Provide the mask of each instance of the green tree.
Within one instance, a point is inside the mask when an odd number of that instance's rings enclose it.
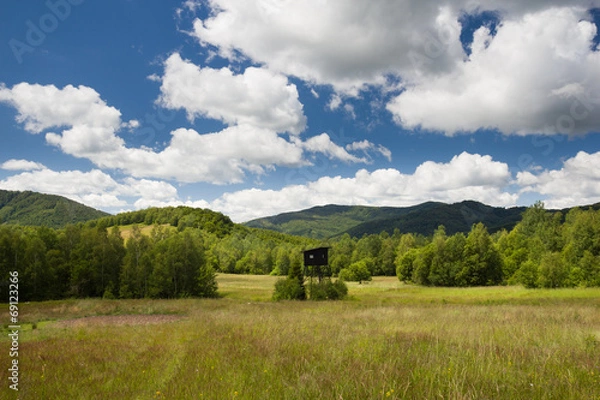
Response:
[[[446,264],[447,259],[445,248],[447,239],[444,226],[439,226],[434,233],[431,244],[432,257],[431,258],[426,281],[430,284],[436,286],[450,286],[452,283],[452,278]]]
[[[340,270],[348,266],[352,263],[352,255],[354,251],[355,247],[355,240],[353,239],[346,233],[337,241],[332,245],[331,252],[329,259],[331,269],[333,274],[335,275],[339,274]]]
[[[411,280],[415,283],[421,285],[429,285],[431,284],[429,280],[430,270],[436,251],[434,244],[431,243],[419,249],[413,263],[413,271]]]
[[[149,237],[143,235],[138,225],[134,225],[130,236],[125,245],[126,250],[120,277],[120,292],[119,294],[121,298],[141,298],[149,296],[149,278],[152,272],[152,261],[150,256],[152,249],[152,245]]]
[[[363,281],[371,281],[372,278],[370,270],[365,260],[361,260],[351,264],[351,265],[345,268],[340,271],[339,278],[345,281],[357,281],[361,283]]]
[[[379,254],[377,258],[377,263],[378,267],[375,272],[382,275],[391,276],[395,275],[396,270],[395,265],[396,251],[396,247],[394,241],[386,232],[385,234],[386,237],[382,238],[381,242],[381,246]]]
[[[353,252],[352,257],[352,263],[359,261],[364,260],[369,268],[371,275],[373,275],[380,271],[377,267],[377,259],[381,249],[382,243],[379,235],[373,234],[371,235],[366,235],[359,239]]]
[[[304,300],[307,298],[304,283],[304,275],[300,259],[296,258],[293,258],[290,265],[288,277],[287,278],[278,280],[275,285],[275,290],[273,296],[273,300]]]
[[[555,288],[564,287],[568,276],[568,271],[565,266],[559,253],[546,253],[542,258],[539,268],[539,270],[537,286],[545,288]]]
[[[518,283],[522,284],[525,288],[536,288],[538,284],[538,266],[533,261],[529,260],[523,263],[522,263],[520,268],[516,272],[511,279],[511,283]]]
[[[23,285],[25,289],[20,291],[20,295],[26,299],[35,301],[46,300],[54,282],[53,272],[49,268],[46,261],[47,248],[44,242],[31,227],[24,232],[22,239],[24,247],[24,255],[21,268],[22,272],[21,281],[27,284]]]
[[[459,286],[480,286],[493,285],[501,283],[503,278],[502,271],[502,260],[489,235],[486,228],[481,222],[474,225],[466,239],[463,255],[463,267],[457,274],[456,279]]]
[[[172,298],[186,296],[195,296],[212,297],[216,296],[216,285],[215,274],[211,267],[205,263],[203,255],[203,245],[200,238],[192,234],[188,229],[180,233],[174,234],[156,244],[153,249],[154,266],[150,279],[150,297]]]
[[[306,298],[306,294],[304,288],[304,274],[302,268],[301,261],[297,258],[292,260],[289,271],[288,278],[298,284],[300,288],[297,299],[302,300]]]
[[[510,233],[505,231],[502,232],[498,241],[498,249],[503,258],[503,274],[505,281],[510,282],[517,271],[521,268],[522,264],[528,260],[529,256],[529,249],[527,237],[518,229],[513,229]]]
[[[411,248],[404,253],[401,257],[396,259],[397,271],[397,276],[400,281],[405,282],[413,282],[413,273],[415,261],[420,252],[420,250],[416,248]]]
[[[581,278],[577,281],[572,282],[574,285],[591,287],[594,286],[600,286],[600,256],[593,255],[592,251],[585,250],[582,257],[579,261],[578,266],[581,272]]]

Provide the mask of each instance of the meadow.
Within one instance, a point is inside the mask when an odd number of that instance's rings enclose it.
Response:
[[[7,311],[0,341],[0,399],[416,399],[600,399],[600,289],[525,289],[517,286],[474,288],[435,288],[404,285],[394,277],[376,277],[368,284],[349,283],[349,299],[335,302],[271,302],[275,276],[218,275],[220,299],[134,300],[78,299],[20,304],[19,393],[8,389],[9,346]]]

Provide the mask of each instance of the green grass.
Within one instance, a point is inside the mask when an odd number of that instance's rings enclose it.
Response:
[[[140,300],[75,300],[22,304],[20,319],[30,326],[21,332],[19,361],[21,368],[19,399],[474,399],[600,399],[600,289],[528,290],[518,287],[466,288],[427,288],[403,285],[394,278],[376,278],[368,284],[349,283],[350,299],[339,302],[270,302],[275,277],[218,275],[222,299]],[[176,322],[148,325],[82,325],[67,328],[58,321],[97,315],[126,315],[130,314],[176,314],[184,317]],[[17,399],[7,387],[8,337],[2,333],[0,359],[0,399]]]

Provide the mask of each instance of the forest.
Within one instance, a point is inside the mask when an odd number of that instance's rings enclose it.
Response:
[[[0,225],[0,283],[6,287],[10,271],[18,271],[20,301],[97,297],[112,298],[152,298],[217,297],[216,273],[287,275],[292,268],[302,264],[302,251],[314,247],[329,246],[330,274],[348,281],[367,281],[375,275],[397,275],[401,281],[425,286],[463,286],[522,285],[528,288],[547,288],[600,286],[600,210],[574,208],[567,213],[547,211],[539,201],[523,213],[522,220],[512,229],[490,234],[482,223],[474,224],[468,234],[447,235],[442,225],[430,237],[396,231],[391,235],[385,232],[354,238],[346,234],[335,239],[318,240],[238,225],[222,214],[207,210],[180,207],[154,208],[106,217],[57,229],[44,227]]]

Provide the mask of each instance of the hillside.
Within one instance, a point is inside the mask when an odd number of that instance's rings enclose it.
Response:
[[[285,233],[316,238],[334,237],[347,233],[354,237],[360,237],[365,234],[378,233],[385,231],[391,234],[397,229],[404,234],[408,232],[429,235],[440,225],[444,225],[448,234],[459,232],[468,232],[474,223],[481,222],[487,226],[490,232],[494,232],[503,228],[510,229],[521,219],[521,214],[525,211],[525,207],[517,207],[508,209],[488,206],[474,201],[465,201],[460,203],[452,204],[429,202],[409,207],[378,207],[327,205],[296,212],[282,214],[275,216],[258,219],[245,223],[246,226],[273,230]]]
[[[187,228],[196,228],[216,235],[221,238],[229,234],[234,230],[236,225],[226,216],[221,213],[206,209],[196,208],[181,206],[175,207],[171,206],[159,208],[154,207],[136,211],[125,212],[115,215],[111,215],[95,220],[90,221],[85,225],[90,226],[102,225],[106,227],[119,226],[126,226],[140,224],[148,226],[159,225],[175,227],[179,232]]]
[[[37,226],[46,226],[54,228],[59,228],[71,223],[83,222],[107,216],[107,213],[94,209],[60,196],[50,195],[27,191],[24,192],[0,190],[0,224],[30,225]]]
[[[438,204],[434,207],[420,208],[394,218],[364,222],[346,231],[352,236],[360,237],[364,234],[371,234],[386,231],[391,234],[396,229],[405,232],[418,233],[429,236],[439,225],[444,225],[449,235],[460,232],[466,233],[470,231],[473,224],[481,222],[487,227],[490,233],[504,229],[511,230],[521,219],[522,213],[527,209],[524,207],[504,208],[488,206],[474,201],[465,201],[460,203],[450,204]]]

